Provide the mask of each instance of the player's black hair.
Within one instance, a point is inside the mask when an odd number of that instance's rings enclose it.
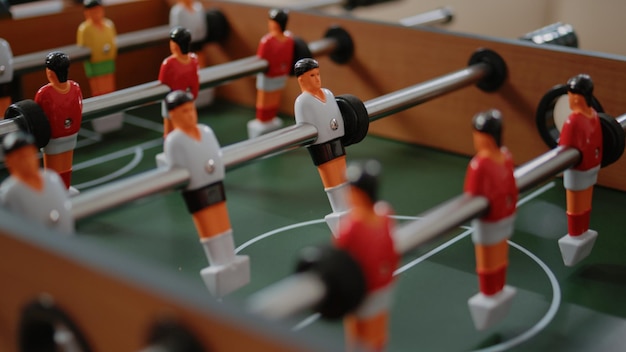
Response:
[[[180,90],[176,90],[171,92],[166,96],[165,101],[166,107],[168,111],[170,111],[190,101],[194,101],[194,97],[191,93]]]
[[[49,53],[46,57],[45,62],[45,66],[56,74],[58,80],[62,83],[67,81],[70,62],[69,56],[62,52],[56,51]]]
[[[485,133],[493,137],[496,144],[499,148],[501,146],[502,124],[502,117],[500,111],[495,109],[492,109],[476,114],[473,119],[473,126],[475,130],[480,132]]]
[[[2,141],[2,149],[5,156],[25,146],[30,145],[34,145],[34,137],[31,135],[22,131],[16,131],[10,133],[6,135]]]
[[[347,180],[350,184],[366,193],[372,202],[376,202],[378,199],[378,194],[379,178],[381,170],[381,166],[379,162],[375,160],[368,160],[364,162],[354,162],[349,165],[346,171]]]
[[[83,5],[85,9],[89,9],[98,6],[102,6],[102,4],[101,0],[84,0],[83,3]]]
[[[586,74],[580,74],[573,77],[568,80],[567,85],[568,92],[581,95],[585,98],[587,105],[591,106],[593,102],[593,91],[594,85],[592,80],[590,76]]]
[[[281,9],[271,9],[269,12],[269,19],[274,21],[279,24],[280,28],[283,33],[286,29],[286,27],[288,19],[288,11]]]
[[[304,58],[299,60],[298,60],[294,66],[294,74],[298,77],[307,72],[313,69],[318,68],[319,68],[319,66],[318,62],[314,59],[310,58]]]
[[[190,50],[191,36],[191,32],[186,28],[179,26],[175,26],[177,27],[172,28],[170,32],[170,40],[176,43],[180,49],[182,54],[187,54]]]

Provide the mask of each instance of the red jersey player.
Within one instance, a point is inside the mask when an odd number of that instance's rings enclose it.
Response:
[[[170,47],[171,55],[162,62],[159,73],[158,80],[169,87],[173,91],[180,90],[189,92],[193,95],[194,99],[197,98],[199,89],[199,81],[198,70],[199,68],[197,55],[190,52],[191,32],[185,28],[179,26],[172,29],[170,33]],[[174,129],[170,122],[167,110],[163,103],[162,113],[164,124],[164,137]]]
[[[260,41],[256,55],[269,63],[266,71],[257,75],[257,84],[256,119],[248,122],[248,133],[250,138],[255,137],[282,127],[282,121],[277,117],[282,91],[286,85],[287,79],[292,67],[294,51],[294,40],[291,35],[286,29],[288,14],[285,10],[273,9],[269,12],[268,27],[268,32]]]
[[[67,79],[70,62],[69,57],[61,52],[53,52],[48,54],[45,61],[47,78],[49,83],[39,89],[34,99],[40,106],[48,118],[51,129],[51,137],[49,143],[43,148],[44,156],[44,167],[56,171],[65,183],[66,187],[70,187],[73,157],[73,151],[75,147],[82,119],[82,94],[78,83]]]
[[[480,292],[471,298],[468,303],[476,328],[482,330],[494,324],[504,317],[508,311],[515,291],[512,287],[505,286],[506,272],[508,264],[508,239],[512,236],[518,192],[514,176],[514,166],[512,158],[507,149],[501,145],[502,122],[500,112],[495,109],[475,115],[473,122],[473,137],[476,154],[468,166],[465,181],[464,192],[473,196],[484,196],[489,202],[489,210],[484,216],[473,221],[474,232],[471,237],[474,243]]]
[[[345,318],[344,323],[347,339],[348,350],[355,350],[382,351],[386,345],[388,332],[389,308],[391,304],[393,284],[393,274],[398,265],[399,257],[395,250],[392,236],[393,224],[389,216],[391,212],[389,205],[383,202],[377,202],[378,178],[381,165],[374,161],[369,161],[361,165],[356,164],[348,166],[347,177],[350,185],[349,190],[352,209],[346,218],[341,220],[339,233],[335,240],[335,245],[349,253],[356,261],[361,268],[365,278],[367,292],[364,300],[356,310]]]
[[[589,229],[593,187],[596,182],[602,159],[602,131],[600,121],[596,112],[591,106],[593,97],[593,83],[589,75],[581,74],[570,79],[567,83],[569,102],[572,112],[568,117],[562,128],[558,145],[575,148],[581,152],[581,161],[575,166],[565,171],[563,180],[566,190],[567,204],[568,234],[559,240],[559,244],[564,262],[568,266],[574,265],[587,256],[590,252],[597,236],[597,232]]]

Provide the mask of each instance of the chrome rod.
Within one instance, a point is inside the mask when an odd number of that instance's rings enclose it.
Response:
[[[420,220],[410,222],[400,227],[394,236],[396,247],[399,253],[405,253],[424,244],[433,239],[443,235],[466,222],[479,216],[488,210],[488,202],[486,198],[479,196],[471,196],[467,194],[462,194],[418,216]],[[516,168],[514,173],[518,190],[523,192],[541,183],[546,181],[564,171],[578,162],[580,158],[580,152],[573,148],[557,147]]]
[[[147,83],[95,97],[88,98],[83,101],[83,122],[94,118],[146,103],[161,100],[169,91],[169,87],[157,81]],[[262,72],[267,69],[268,62],[255,56],[245,58],[226,63],[204,68],[199,71],[200,88],[216,86],[246,76]],[[312,54],[317,55],[331,51],[337,46],[337,40],[330,38],[325,38],[309,44]]]
[[[413,16],[401,19],[398,21],[404,26],[409,27],[426,26],[436,24],[445,24],[449,23],[453,20],[454,14],[452,8],[448,7],[442,7]]]
[[[399,226],[393,235],[396,252],[404,254],[446,234],[473,219],[482,216],[488,209],[489,205],[487,198],[480,196],[473,196],[464,193],[416,216],[419,220],[412,221]],[[323,297],[322,293],[312,294],[296,302],[290,302],[289,306],[290,310],[280,306],[280,302],[275,297],[294,297],[291,293],[303,291],[312,285],[310,279],[302,279],[300,272],[267,287],[251,296],[248,302],[251,311],[270,319],[289,317],[308,309],[319,303]],[[581,156],[579,151],[573,148],[557,147],[516,168],[514,173],[518,190],[524,192],[554,177],[579,162]],[[626,114],[615,118],[626,131]]]
[[[84,192],[72,198],[72,213],[75,219],[80,219],[129,202],[135,200],[164,191],[170,190],[187,182],[189,178],[189,173],[186,169],[166,168],[158,168],[149,171]]]
[[[478,82],[483,78],[490,74],[491,69],[489,65],[485,63],[477,63],[461,70],[385,95],[369,100],[365,104],[371,122],[416,105],[420,104],[445,94]]]
[[[473,65],[466,69],[382,96],[368,101],[364,103],[370,117],[376,119],[390,115],[392,111],[400,111],[448,92],[475,82],[489,71],[488,66],[482,63]],[[227,169],[231,169],[262,157],[310,144],[317,138],[317,129],[311,124],[297,124],[271,132],[256,138],[236,143],[222,148],[222,159]],[[85,208],[90,210],[76,210],[75,217],[79,219],[127,202],[136,200],[148,194],[143,187],[150,189],[161,190],[168,186],[162,186],[155,180],[156,184],[150,186],[144,185],[140,174],[130,180],[111,183],[100,187],[96,195],[92,195],[93,191],[86,191],[72,199],[73,207],[79,209]],[[186,180],[177,180],[177,184],[186,182]],[[122,93],[120,99],[127,98]],[[152,174],[146,176],[152,180]],[[107,198],[102,197],[105,193]]]
[[[123,89],[110,93],[88,98],[83,100],[83,121],[88,121],[92,119],[129,108],[139,106],[143,104],[157,101],[163,98],[170,90],[168,86],[161,84],[158,80]],[[200,87],[204,88],[216,86],[243,77],[265,71],[268,65],[267,61],[255,56],[245,58],[201,69],[199,73]],[[314,56],[324,55],[334,50],[338,45],[337,40],[330,38],[324,38],[316,41],[309,43],[309,49]],[[14,119],[7,120],[0,120],[0,138],[5,135],[4,131],[12,131],[20,128]]]
[[[89,48],[76,45],[69,45],[60,47],[13,57],[13,67],[15,75],[20,75],[25,73],[45,69],[45,58],[47,54],[53,51],[61,51],[68,55],[72,61],[79,61],[87,59],[91,56],[91,52]],[[136,31],[118,35],[116,38],[119,53],[133,50],[139,48],[163,43],[169,40],[170,27],[166,25],[148,29]]]

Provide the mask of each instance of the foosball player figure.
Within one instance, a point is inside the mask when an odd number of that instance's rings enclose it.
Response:
[[[281,96],[292,68],[294,52],[294,40],[291,35],[286,29],[288,14],[285,10],[273,9],[269,11],[268,28],[268,33],[262,37],[257,50],[257,56],[267,61],[268,67],[266,71],[257,75],[256,86],[257,90],[256,109],[256,119],[248,121],[248,133],[250,139],[277,129],[282,126],[282,121],[277,115],[280,106]]]
[[[476,270],[478,275],[480,292],[469,299],[468,303],[475,327],[479,330],[483,330],[499,322],[509,311],[516,289],[505,285],[508,262],[508,239],[512,236],[518,192],[514,175],[514,165],[510,152],[501,144],[502,122],[500,111],[490,110],[476,115],[473,120],[473,138],[476,154],[468,165],[464,187],[464,192],[473,196],[485,197],[489,203],[488,212],[480,218],[473,220],[472,240],[475,246]]]
[[[68,198],[68,194],[62,181],[55,171],[39,168],[38,152],[32,136],[21,131],[6,134],[2,142],[2,148],[4,155],[4,162],[10,175],[0,186],[0,198],[2,206],[11,212],[19,215],[67,235],[74,234],[74,220],[71,213],[71,202]]]
[[[170,10],[169,15],[169,25],[171,29],[180,26],[186,28],[190,31],[191,38],[190,47],[190,51],[194,53],[201,53],[198,55],[198,60],[200,67],[204,67],[204,55],[201,54],[203,45],[207,36],[207,25],[204,7],[200,1],[190,0],[177,0]]]
[[[51,52],[45,58],[46,74],[49,83],[40,88],[36,94],[34,100],[42,109],[49,121],[51,132],[50,140],[43,150],[44,167],[56,171],[63,181],[68,189],[70,189],[73,158],[73,152],[76,145],[78,132],[80,128],[82,119],[82,93],[79,84],[68,79],[70,61],[69,56],[61,52]]]
[[[349,201],[352,207],[351,212],[341,221],[339,233],[334,242],[337,247],[344,250],[354,258],[361,268],[365,278],[367,292],[364,300],[354,312],[344,318],[344,324],[348,351],[384,351],[388,338],[389,311],[391,304],[394,284],[393,273],[397,268],[399,260],[391,235],[393,230],[393,222],[390,217],[392,208],[386,203],[378,201],[378,190],[380,167],[378,162],[372,160],[361,164],[351,164],[346,171],[349,184]]]
[[[302,92],[296,99],[294,108],[296,123],[304,123],[314,125],[317,129],[317,139],[307,148],[319,172],[333,212],[324,218],[334,235],[337,233],[339,219],[349,211],[347,200],[346,159],[345,151],[341,138],[344,134],[344,125],[342,116],[333,94],[329,89],[322,88],[319,65],[315,59],[306,58],[298,61],[293,68]]]
[[[573,266],[586,257],[591,251],[598,233],[589,228],[593,189],[601,165],[603,150],[602,127],[596,111],[591,107],[593,96],[593,83],[589,75],[581,74],[570,79],[567,83],[568,95],[571,112],[562,128],[559,141],[560,146],[576,148],[581,154],[581,159],[579,163],[564,172],[563,182],[566,190],[567,206],[568,234],[559,240],[559,245],[565,265]]]
[[[207,19],[206,13],[201,2],[193,0],[177,0],[170,10],[169,17],[169,24],[170,28],[181,26],[188,29],[191,34],[190,52],[195,53],[197,57],[199,69],[206,67],[206,63],[204,51],[205,44],[209,35]],[[195,95],[196,99],[195,102],[197,107],[209,106],[213,101],[215,93],[215,88],[208,88],[200,91]]]
[[[115,60],[117,55],[116,32],[116,28],[112,21],[105,17],[105,11],[103,6],[101,0],[83,0],[85,21],[80,24],[77,31],[77,45],[86,47],[91,50],[91,56],[89,60],[84,61],[85,72],[89,82],[92,96],[96,96],[109,93],[114,92],[116,88],[115,77]]]
[[[210,265],[201,271],[201,275],[211,293],[215,296],[221,297],[249,283],[250,272],[248,256],[235,256],[234,240],[226,204],[226,200],[223,182],[225,171],[219,143],[211,128],[197,123],[197,114],[192,94],[178,90],[170,93],[166,96],[165,101],[174,130],[165,138],[164,149],[167,164],[171,167],[186,169],[190,175],[189,182],[183,192],[183,197],[193,220]]]
[[[158,80],[162,83],[168,86],[171,91],[180,90],[190,92],[196,100],[199,90],[198,59],[196,54],[190,52],[191,32],[185,28],[181,27],[175,27],[170,32],[170,38],[169,45],[171,54],[161,63]],[[173,128],[168,117],[168,112],[163,102],[162,109],[162,113],[164,124],[164,139]]]
[[[4,118],[4,113],[11,103],[11,83],[13,79],[13,55],[9,43],[0,37],[0,119]]]

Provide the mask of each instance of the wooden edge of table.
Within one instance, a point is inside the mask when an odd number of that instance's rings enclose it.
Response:
[[[309,42],[320,39],[331,25],[339,25],[351,34],[355,47],[355,55],[351,61],[343,65],[336,64],[327,57],[320,58],[323,85],[332,90],[335,95],[353,94],[365,101],[466,67],[471,54],[479,48],[488,48],[497,52],[507,63],[509,74],[506,84],[494,93],[486,93],[474,86],[462,89],[392,116],[377,121],[370,126],[371,133],[385,137],[466,155],[474,154],[471,136],[471,120],[474,114],[487,109],[496,108],[501,110],[505,119],[504,144],[512,151],[516,164],[521,164],[540,155],[548,150],[536,129],[535,112],[541,98],[551,88],[580,73],[588,73],[594,79],[596,96],[610,115],[616,116],[626,113],[626,58],[588,52],[567,48],[540,46],[524,42],[458,34],[436,29],[430,30],[406,28],[399,25],[325,16],[313,13],[291,11],[287,30]],[[230,22],[231,33],[225,43],[208,47],[206,54],[211,64],[222,63],[254,54],[260,37],[266,30],[267,8],[245,4],[214,1],[213,5],[221,10]],[[254,77],[248,77],[219,88],[218,96],[248,106],[254,106],[255,92]],[[626,157],[617,162],[602,170],[599,176],[599,185],[626,191]],[[284,113],[293,114],[293,101],[300,93],[296,78],[291,78],[284,93],[281,108]]]

